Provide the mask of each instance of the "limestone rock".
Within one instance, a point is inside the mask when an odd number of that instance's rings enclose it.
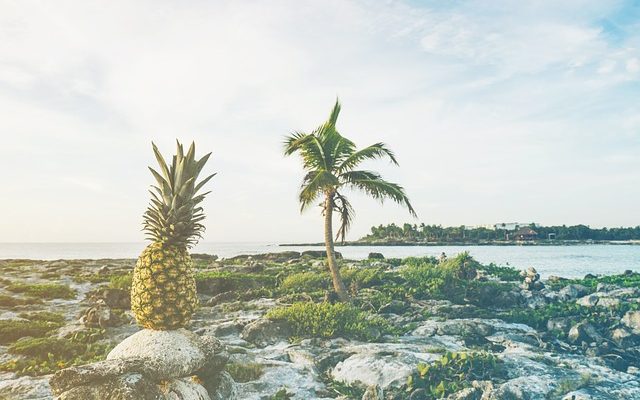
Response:
[[[583,285],[577,284],[571,284],[564,287],[558,291],[559,298],[564,301],[573,300],[586,295],[589,293],[589,289]]]
[[[190,375],[199,370],[205,365],[209,351],[207,344],[197,335],[185,329],[166,331],[159,331],[144,329],[128,337],[115,347],[107,356],[107,360],[122,359],[133,357],[145,358],[153,361],[157,376],[161,379],[178,378]]]
[[[103,302],[100,302],[84,311],[80,321],[87,327],[100,327],[98,328],[114,327],[122,324],[122,320]]]
[[[597,305],[600,299],[600,297],[594,294],[592,294],[579,298],[576,302],[576,304],[586,307],[593,307]]]
[[[378,385],[372,385],[367,387],[365,391],[361,400],[384,400],[384,396],[383,391]]]
[[[78,400],[99,399],[122,400],[139,400],[166,399],[161,390],[155,383],[139,374],[132,374],[120,376],[103,382],[95,382],[91,384],[73,387],[69,390],[62,393],[58,398],[60,400]]]
[[[622,323],[628,327],[632,329],[635,334],[640,334],[640,311],[628,311],[623,317],[622,319]]]
[[[259,319],[246,325],[241,333],[241,337],[248,342],[252,343],[259,347],[265,347],[279,342],[285,340],[291,333],[290,327],[286,322],[280,321],[272,321],[268,319]]]

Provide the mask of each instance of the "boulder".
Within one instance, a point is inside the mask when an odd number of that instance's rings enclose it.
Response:
[[[550,318],[547,322],[547,331],[556,331],[560,332],[567,333],[571,327],[571,319],[567,317],[558,317],[554,318]]]
[[[595,294],[591,294],[586,296],[582,297],[577,300],[576,299],[576,304],[586,307],[593,307],[597,305],[600,299],[600,297]]]
[[[485,337],[494,333],[495,329],[490,325],[480,321],[460,319],[461,320],[447,320],[437,326],[437,333],[440,335],[446,335],[466,337]]]
[[[81,318],[81,322],[87,327],[96,327],[103,328],[119,326],[123,323],[122,319],[111,310],[104,302],[101,302],[85,310]]]
[[[241,337],[248,342],[252,343],[258,347],[265,347],[287,339],[291,334],[290,326],[285,321],[274,321],[267,319],[261,318],[250,323],[245,326],[241,334]]]
[[[368,259],[371,260],[384,260],[385,258],[383,254],[378,252],[370,252],[368,255]]]
[[[589,343],[593,342],[600,343],[603,341],[603,337],[599,333],[590,323],[584,321],[577,324],[570,329],[568,335],[568,339],[573,343],[578,343],[585,342]]]
[[[106,305],[112,308],[121,309],[129,309],[131,305],[130,300],[130,295],[129,291],[121,289],[109,288],[103,290],[100,295],[100,296],[104,301]]]
[[[60,394],[57,400],[76,400],[99,399],[122,400],[138,400],[167,399],[158,385],[138,374],[131,374],[115,377],[107,381],[93,382],[85,385],[74,387],[67,391]]]
[[[589,289],[583,285],[577,284],[571,284],[564,287],[558,291],[559,298],[564,301],[573,300],[586,295],[589,294]]]
[[[640,311],[629,311],[622,317],[622,323],[626,326],[632,329],[634,334],[640,334]]]
[[[125,359],[106,360],[85,365],[67,368],[59,371],[54,374],[49,383],[54,394],[58,395],[77,387],[86,386],[98,387],[104,383],[115,382],[119,376],[137,376],[141,378],[122,381],[121,385],[126,386],[130,384],[137,388],[139,381],[143,377],[149,380],[160,379],[155,373],[154,368],[154,364],[145,358],[135,357]],[[109,388],[105,387],[105,389],[112,390]]]
[[[144,329],[128,337],[115,347],[107,356],[107,360],[122,359],[137,357],[145,358],[153,362],[157,377],[161,379],[178,378],[190,375],[204,367],[208,357],[213,356],[213,350],[208,348],[208,344],[195,334],[185,329],[166,331],[159,331]]]
[[[631,346],[635,344],[635,337],[628,329],[624,328],[616,328],[610,332],[611,340],[615,343],[620,347],[627,347]]]
[[[621,301],[620,299],[612,297],[600,297],[597,303],[598,307],[614,308],[618,307],[620,305]]]
[[[324,250],[308,250],[303,252],[302,251],[301,256],[306,256],[312,258],[326,258],[328,253]],[[341,259],[343,258],[341,253],[336,251],[334,251],[336,259]]]

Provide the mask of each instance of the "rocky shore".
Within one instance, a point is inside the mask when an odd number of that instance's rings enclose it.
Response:
[[[555,399],[640,399],[640,274],[629,271],[619,276],[588,276],[577,281],[554,277],[542,282],[534,268],[521,271],[493,265],[481,265],[466,254],[441,262],[431,258],[386,259],[379,253],[364,261],[341,260],[342,273],[352,296],[352,304],[334,303],[321,253],[289,252],[218,260],[214,256],[196,255],[198,293],[201,305],[188,330],[161,332],[139,330],[129,312],[128,287],[134,260],[0,260],[0,399],[85,399],[95,397],[126,399],[250,399],[271,400],[294,399]]]

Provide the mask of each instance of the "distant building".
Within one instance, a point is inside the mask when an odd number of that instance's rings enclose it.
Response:
[[[511,238],[514,240],[520,240],[524,241],[529,240],[533,240],[537,238],[537,232],[532,229],[529,227],[524,227],[519,229],[515,232],[511,234]]]
[[[494,225],[494,229],[498,230],[515,231],[520,229],[520,228],[533,226],[537,226],[537,224],[533,223],[519,223],[513,222],[511,223],[499,223]]]

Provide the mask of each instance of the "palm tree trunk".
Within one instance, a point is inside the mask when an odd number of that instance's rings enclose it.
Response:
[[[328,264],[333,283],[334,289],[340,300],[345,302],[350,300],[339,271],[335,255],[332,224],[333,202],[333,195],[329,193],[325,195],[324,213],[325,221],[325,242]]]

